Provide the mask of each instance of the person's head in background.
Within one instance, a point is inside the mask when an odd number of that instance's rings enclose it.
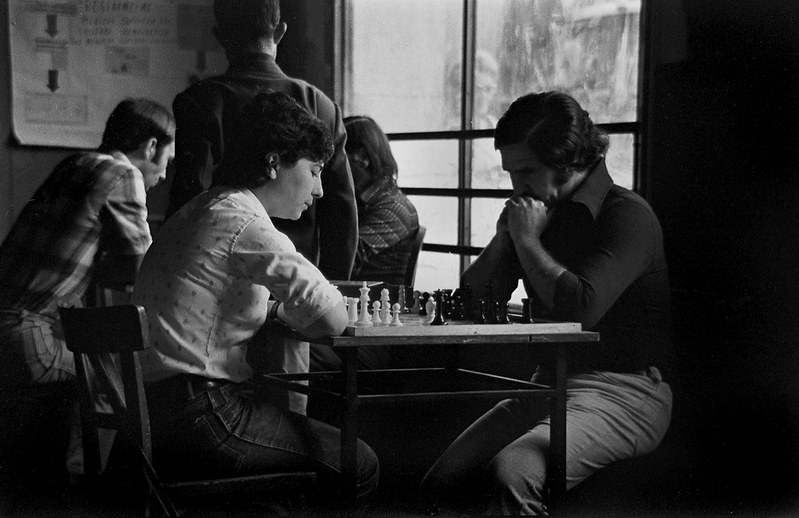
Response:
[[[344,117],[344,122],[347,134],[346,152],[351,166],[356,195],[357,196],[371,186],[397,186],[398,167],[392,152],[388,138],[377,123],[370,117],[361,115]]]
[[[605,155],[609,146],[608,136],[594,124],[589,115],[574,98],[565,93],[551,91],[524,95],[516,99],[498,121],[494,134],[494,145],[501,153],[503,169],[510,173],[515,194],[529,194],[550,205],[568,194]]]
[[[174,145],[176,124],[172,113],[162,105],[147,98],[127,98],[120,102],[108,117],[98,152],[107,153],[118,151],[124,153],[132,163],[142,172],[146,189],[150,189],[166,177],[166,168],[175,155]]]
[[[472,129],[493,129],[497,119],[495,101],[498,82],[499,66],[495,58],[487,50],[479,49],[475,53],[474,76],[474,93],[472,111]],[[458,118],[460,114],[461,100],[462,70],[461,56],[457,56],[448,68],[446,75],[446,91],[448,108],[451,118]]]
[[[280,21],[280,0],[214,0],[213,8],[216,24],[212,31],[225,50],[229,60],[239,54],[250,53],[264,53],[272,55],[276,55],[277,45],[285,33],[287,28],[286,24]]]
[[[303,212],[313,204],[314,200],[323,196],[321,177],[323,166],[333,155],[334,149],[332,137],[328,128],[322,121],[312,115],[293,99],[282,92],[260,93],[244,111],[236,153],[227,153],[219,167],[218,182],[229,186],[250,189],[260,198],[270,216],[297,220]]]

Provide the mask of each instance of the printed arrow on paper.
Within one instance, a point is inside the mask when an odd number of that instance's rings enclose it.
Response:
[[[45,32],[51,37],[55,37],[58,33],[57,26],[57,15],[53,14],[47,14],[46,16],[47,24],[47,28]]]
[[[55,92],[59,87],[58,83],[58,79],[59,71],[57,70],[48,70],[48,80],[47,87],[51,92]]]

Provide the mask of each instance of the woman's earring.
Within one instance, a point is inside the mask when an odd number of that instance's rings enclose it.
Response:
[[[277,173],[276,169],[272,167],[273,168],[269,168],[269,173],[268,171],[269,177],[269,178],[273,180],[277,178]]]

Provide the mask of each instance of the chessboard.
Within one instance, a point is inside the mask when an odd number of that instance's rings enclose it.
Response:
[[[582,324],[571,322],[552,322],[518,323],[512,322],[507,315],[507,304],[494,306],[505,308],[502,315],[492,312],[492,319],[486,318],[481,309],[481,323],[462,319],[462,315],[473,312],[463,310],[462,301],[451,302],[444,290],[436,290],[434,298],[428,293],[420,294],[416,290],[411,297],[412,303],[408,306],[404,289],[397,292],[400,299],[392,302],[389,298],[389,290],[381,285],[378,297],[372,297],[373,288],[363,281],[358,291],[361,297],[350,297],[343,295],[348,315],[348,326],[343,334],[349,336],[437,336],[524,335],[550,333],[569,333],[582,331]]]
[[[408,314],[400,314],[400,320],[403,326],[387,326],[383,325],[366,327],[348,326],[343,335],[352,336],[407,336],[423,334],[429,336],[472,336],[504,334],[509,335],[527,335],[532,334],[581,332],[582,328],[581,323],[568,322],[515,323],[505,324],[476,324],[470,321],[450,320],[444,325],[429,325],[429,317]]]

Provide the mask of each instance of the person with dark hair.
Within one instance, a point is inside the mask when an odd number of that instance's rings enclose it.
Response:
[[[58,321],[58,306],[83,305],[89,283],[102,276],[103,285],[116,286],[132,284],[141,260],[152,240],[147,220],[146,191],[165,178],[167,165],[174,156],[175,121],[168,109],[148,99],[126,99],[119,103],[108,118],[100,147],[96,151],[73,154],[60,162],[27,203],[0,247],[0,386],[21,386],[74,380],[75,373],[74,357],[66,347]]]
[[[133,300],[147,309],[152,347],[141,357],[150,408],[154,446],[174,461],[168,464],[193,475],[215,477],[274,471],[317,470],[322,488],[332,493],[340,484],[340,430],[291,410],[284,400],[254,383],[250,352],[256,348],[271,348],[268,339],[275,331],[268,325],[279,321],[309,337],[340,334],[347,325],[347,314],[342,295],[270,220],[271,216],[296,220],[323,194],[322,177],[325,163],[334,154],[334,144],[327,126],[284,93],[259,94],[240,114],[240,123],[250,131],[242,133],[241,154],[224,159],[219,183],[193,199],[166,221],[145,257],[134,289]],[[367,444],[358,442],[357,495],[366,498],[377,486],[379,468],[376,456]]]
[[[418,216],[415,207],[397,185],[398,168],[390,147],[388,138],[376,122],[368,116],[359,115],[346,117],[344,121],[348,136],[346,149],[352,170],[358,207],[359,239],[352,280],[377,281],[399,285],[404,284],[406,269],[411,258],[412,246],[419,228]],[[341,368],[341,359],[328,345],[310,344],[310,362],[312,370],[335,370]],[[374,347],[360,349],[358,354],[361,367],[369,369],[385,368],[388,364],[390,348]]]
[[[366,116],[351,116],[344,119],[348,137],[346,149],[351,164],[358,207],[359,229],[359,241],[352,280],[380,281],[392,284],[403,284],[414,238],[419,228],[417,210],[397,185],[398,169],[386,135],[374,120]]]
[[[229,64],[228,70],[222,75],[201,80],[176,96],[172,105],[178,123],[176,164],[166,215],[170,216],[190,199],[213,184],[227,181],[222,175],[228,168],[219,167],[225,159],[240,152],[242,130],[235,125],[239,113],[259,92],[278,91],[287,94],[324,122],[333,136],[335,152],[325,167],[323,178],[324,198],[317,201],[296,221],[276,217],[274,222],[277,228],[291,238],[298,250],[317,266],[330,279],[346,280],[350,277],[357,245],[358,232],[357,213],[351,173],[345,151],[346,134],[340,108],[321,91],[303,80],[287,76],[276,63],[277,47],[287,29],[286,23],[280,21],[280,4],[278,0],[215,0],[213,7],[216,23],[214,34],[224,48]]]
[[[671,359],[670,294],[660,223],[647,202],[638,195],[613,183],[604,163],[609,140],[574,99],[558,91],[526,95],[514,101],[496,125],[495,143],[514,190],[498,220],[496,235],[461,278],[476,297],[493,296],[506,301],[522,279],[535,316],[550,320],[580,322],[585,330],[599,331],[601,344],[573,351],[567,380],[567,484],[570,489],[601,468],[620,460],[654,451],[665,435],[671,419],[672,394],[667,380]],[[549,440],[548,404],[540,405],[538,400],[503,400],[464,431],[431,467],[421,485],[427,501],[444,501],[449,496],[482,495],[490,513],[506,515],[545,514],[545,486]],[[538,366],[532,381],[551,383],[555,367],[547,360]],[[480,486],[471,492],[471,482]]]

